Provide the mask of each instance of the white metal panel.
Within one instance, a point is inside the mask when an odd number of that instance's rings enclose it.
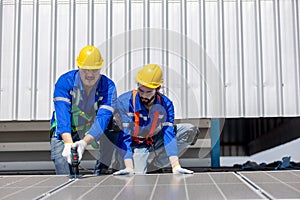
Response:
[[[276,41],[278,36],[275,31],[276,29],[276,19],[274,18],[275,14],[274,12],[275,8],[275,3],[271,1],[261,1],[261,21],[262,43],[262,53],[263,61],[262,59],[263,73],[263,89],[264,95],[263,112],[267,117],[269,116],[280,115],[280,101],[279,92],[280,88],[278,88],[279,84],[281,85],[277,75],[278,63],[277,45],[278,45]]]
[[[279,25],[281,30],[285,30],[280,32],[280,42],[281,46],[279,47],[281,58],[281,71],[278,73],[282,74],[282,90],[283,112],[287,115],[297,115],[299,112],[299,92],[297,89],[298,85],[297,84],[297,78],[299,78],[299,74],[297,74],[299,66],[296,65],[296,58],[297,56],[295,50],[296,46],[295,40],[295,36],[296,31],[293,22],[294,18],[293,11],[293,7],[289,5],[291,5],[292,1],[288,0],[289,4],[283,2],[279,2],[278,6],[279,6],[278,10],[280,18]]]
[[[225,112],[225,100],[223,95],[224,93],[224,75],[222,72],[222,66],[224,65],[223,60],[224,53],[223,46],[222,25],[220,22],[221,14],[220,7],[223,2],[217,1],[206,1],[204,7],[205,5],[205,50],[212,63],[213,64],[209,64],[207,59],[204,65],[205,71],[204,75],[206,79],[208,88],[205,92],[206,99],[205,116],[212,117],[218,116],[222,117],[226,115]]]
[[[176,116],[180,118],[185,118],[186,112],[185,108],[186,102],[185,104],[186,94],[185,96],[186,88],[186,84],[184,66],[184,61],[182,57],[184,58],[183,40],[184,38],[179,34],[177,35],[171,35],[173,36],[168,35],[168,44],[167,48],[172,51],[168,51],[168,60],[166,64],[167,68],[165,70],[165,76],[168,76],[167,90],[167,94],[174,103],[175,111]],[[176,1],[168,4],[168,28],[173,31],[180,33],[182,32],[182,20],[181,16],[183,11],[182,8],[182,2]]]
[[[294,31],[295,36],[294,37],[295,51],[296,73],[297,80],[296,83],[296,92],[297,96],[296,96],[298,104],[297,105],[297,114],[295,115],[299,115],[300,109],[300,103],[299,105],[300,99],[300,45],[299,47],[300,41],[299,24],[300,20],[300,16],[298,13],[298,12],[300,9],[300,4],[294,1],[292,4],[293,10],[293,19],[294,27],[295,33]]]
[[[87,44],[93,44],[99,47],[105,59],[105,65],[103,72],[116,82],[119,94],[136,87],[135,76],[138,69],[147,62],[160,64],[164,71],[164,83],[163,90],[174,102],[177,118],[194,117],[258,117],[281,116],[299,116],[300,112],[299,25],[299,2],[291,0],[203,0],[199,1],[193,0],[182,1],[178,0],[165,1],[161,0],[134,0],[130,1],[120,0],[69,1],[63,0],[43,0],[35,1],[31,0],[21,1],[6,0],[0,2],[0,27],[1,33],[0,80],[0,120],[38,120],[49,119],[53,108],[52,95],[55,81],[63,73],[76,67],[75,60],[80,49]]]
[[[51,22],[54,23],[55,29],[55,37],[54,46],[55,62],[53,67],[55,68],[55,79],[57,79],[60,75],[73,68],[71,65],[69,57],[71,56],[71,53],[69,48],[70,46],[70,40],[73,36],[70,29],[71,25],[70,14],[70,5],[66,2],[61,1],[57,1],[56,4],[56,13],[54,17],[55,21],[56,22]]]
[[[149,46],[149,44],[154,44],[152,45],[159,47],[156,49],[150,48],[149,56],[148,60],[145,61],[148,63],[156,63],[162,66],[163,66],[163,45],[166,38],[165,38],[163,34],[163,29],[160,34],[160,32],[156,32],[153,34],[149,34],[149,39],[147,42],[147,46]],[[163,1],[152,1],[148,6],[149,10],[148,11],[148,22],[147,27],[156,28],[162,28],[163,20],[163,11],[162,13],[163,5]]]
[[[110,40],[110,50],[111,62],[109,66],[108,65],[110,72],[111,78],[114,80],[124,76],[125,73],[126,75],[127,68],[126,70],[127,65],[126,60],[128,57],[126,53],[128,52],[127,47],[128,49],[128,44],[127,42],[128,38],[127,29],[128,25],[127,20],[128,16],[128,12],[125,1],[118,1],[114,3],[113,2],[111,10],[113,18],[111,19],[112,23],[112,30],[111,35],[113,36],[117,36],[115,37],[119,39],[114,40]],[[118,91],[118,93],[120,93],[119,91],[125,91],[126,87],[126,83],[125,85],[124,82],[119,82],[116,84]],[[121,36],[120,34],[126,32],[125,34]]]
[[[0,55],[1,60],[0,65],[1,63],[0,73],[1,77],[0,84],[1,88],[0,105],[0,119],[14,119],[13,113],[14,107],[14,92],[13,88],[15,82],[14,78],[14,38],[15,28],[14,24],[15,18],[14,12],[15,8],[15,4],[4,4],[4,2],[1,6],[1,20],[2,18],[1,25],[1,49],[1,57]]]
[[[92,11],[89,8],[88,0],[84,1],[79,1],[79,2],[75,4],[76,1],[71,5],[76,7],[71,9],[75,12],[71,12],[72,16],[73,30],[70,30],[74,38],[70,38],[70,51],[72,52],[72,56],[70,59],[70,66],[71,66],[75,67],[76,65],[75,60],[81,48],[89,43],[90,45],[89,40],[92,35],[89,31],[89,15]]]
[[[90,40],[89,44],[92,44],[98,47],[101,52],[101,53],[104,58],[104,66],[102,72],[102,73],[106,75],[110,72],[108,72],[108,67],[106,67],[111,65],[109,54],[110,49],[108,48],[111,44],[107,40],[110,36],[112,31],[111,31],[109,22],[111,19],[111,13],[110,4],[106,1],[101,0],[97,1],[94,1],[94,4],[89,5],[91,14],[90,13],[91,19],[90,18],[89,21],[93,20],[94,21],[89,23],[91,27],[88,29],[91,29],[91,34],[89,34]],[[89,3],[91,3],[90,0]]]
[[[200,40],[200,32],[199,34],[200,29],[199,24],[200,26],[200,4],[195,1],[193,2],[186,2],[186,12],[185,10],[186,18],[186,34],[187,38],[185,38],[186,42],[186,56],[187,68],[186,70],[187,74],[186,79],[187,77],[187,83],[188,87],[186,92],[190,95],[187,99],[187,112],[189,117],[197,118],[198,116],[203,114],[201,109],[202,101],[201,85],[204,85],[205,83],[203,75],[201,72],[201,61],[200,57],[202,52],[204,52],[203,47],[199,46]],[[200,47],[198,52],[194,50],[195,46]],[[191,40],[187,40],[188,37]]]
[[[118,93],[121,94],[129,90],[136,88],[135,74],[136,74],[138,69],[142,66],[143,63],[145,63],[145,48],[144,50],[145,42],[145,34],[142,34],[141,31],[144,26],[146,22],[146,18],[145,5],[146,1],[140,1],[131,1],[130,9],[129,20],[130,25],[128,29],[129,39],[128,54],[128,69],[125,74],[125,75],[122,76],[122,80],[119,79],[120,82],[123,82],[127,83],[126,91],[122,91],[118,89]],[[138,31],[131,31],[133,30],[140,30]]]
[[[240,59],[243,59],[239,56],[239,52],[242,48],[239,42],[240,36],[238,31],[240,27],[239,20],[239,8],[237,2],[233,1],[224,2],[223,8],[224,12],[223,21],[224,19],[224,24],[221,30],[225,34],[219,37],[223,37],[224,43],[224,59],[222,69],[223,67],[227,70],[224,71],[225,75],[225,80],[226,99],[231,101],[225,101],[226,105],[225,110],[227,115],[234,116],[239,116],[244,111],[241,107],[242,97],[241,91],[240,89],[243,85],[240,78],[241,72],[243,67]],[[234,107],[231,105],[236,105]]]
[[[243,32],[243,36],[242,40],[244,48],[243,49],[243,54],[244,76],[244,92],[245,96],[244,98],[245,116],[251,117],[260,116],[262,115],[261,104],[262,106],[262,94],[261,96],[262,88],[261,66],[260,55],[261,50],[260,39],[260,27],[258,21],[260,15],[258,5],[255,0],[251,1],[243,2],[242,10],[243,16],[242,20]]]
[[[16,74],[17,88],[15,96],[16,106],[16,119],[24,120],[31,117],[31,104],[32,100],[31,97],[31,93],[34,93],[31,80],[35,78],[32,75],[32,71],[35,71],[32,60],[33,56],[33,40],[36,40],[33,37],[33,17],[34,12],[32,12],[34,7],[32,2],[25,2],[20,6],[19,19],[20,19],[19,24],[18,39],[19,37],[19,45],[16,49],[19,55],[18,60],[15,64]]]
[[[35,63],[36,73],[32,76],[37,78],[34,80],[36,91],[34,97],[35,101],[34,102],[35,109],[32,113],[32,119],[45,119],[49,118],[52,109],[52,103],[51,99],[52,97],[51,88],[50,84],[53,84],[50,78],[51,70],[51,44],[50,40],[51,36],[51,3],[47,2],[40,3],[40,5],[36,5],[37,7],[38,14],[36,18],[37,27],[35,31],[37,34],[36,48],[35,50],[36,52],[34,56]]]
[[[92,7],[90,11],[91,17],[92,18],[88,20],[92,22],[89,22],[90,26],[89,29],[91,29],[90,34],[88,34],[89,39],[89,43],[97,45],[101,44],[106,40],[108,32],[108,20],[109,16],[107,12],[107,6],[106,1],[97,1],[95,0],[93,5],[91,2],[91,7]],[[105,54],[105,52],[101,51],[102,54]],[[105,65],[107,60],[105,57]]]

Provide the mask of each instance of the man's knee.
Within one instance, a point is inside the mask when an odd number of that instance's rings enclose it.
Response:
[[[185,124],[178,124],[177,127],[177,133],[179,138],[183,137],[184,138],[185,138],[187,144],[192,145],[194,145],[199,137],[200,131],[197,127],[193,125],[188,123],[183,123]]]
[[[194,126],[192,126],[188,131],[188,137],[187,141],[190,145],[194,145],[197,141],[198,138],[200,134],[200,131],[198,127]]]

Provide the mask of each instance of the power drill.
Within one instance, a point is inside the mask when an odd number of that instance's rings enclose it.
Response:
[[[72,173],[74,178],[76,179],[79,174],[79,162],[78,158],[79,160],[77,149],[77,147],[71,147],[72,164]]]

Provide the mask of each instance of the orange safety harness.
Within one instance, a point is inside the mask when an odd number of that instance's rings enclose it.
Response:
[[[136,110],[135,101],[137,93],[137,90],[133,90],[132,97],[134,113],[134,120],[135,122],[134,133],[132,137],[132,140],[139,144],[145,143],[150,146],[153,144],[153,139],[152,137],[156,129],[157,124],[159,117],[159,111],[155,111],[154,113],[154,117],[151,128],[149,132],[145,138],[138,136],[140,128],[140,113],[137,111]],[[157,96],[160,103],[161,102],[161,98],[158,94]]]

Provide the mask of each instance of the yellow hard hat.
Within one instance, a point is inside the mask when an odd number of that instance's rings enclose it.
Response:
[[[138,83],[144,86],[151,88],[157,88],[161,85],[163,81],[162,76],[162,69],[156,64],[147,64],[137,73],[136,80]]]
[[[94,46],[84,46],[86,47],[82,48],[76,60],[76,62],[78,66],[78,68],[83,69],[87,69],[92,70],[99,69],[103,66],[104,62],[103,58],[99,50]]]

